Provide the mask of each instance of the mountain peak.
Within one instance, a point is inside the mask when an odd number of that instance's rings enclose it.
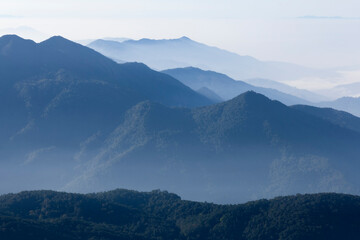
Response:
[[[252,112],[258,114],[264,114],[267,110],[271,109],[273,110],[279,108],[286,108],[286,106],[279,102],[271,100],[265,96],[261,94],[257,93],[253,91],[248,91],[228,101],[219,103],[215,105],[202,107],[202,109],[207,109],[212,111],[215,109],[217,112],[219,109],[223,109],[219,112],[228,112],[229,116],[233,116],[240,113],[243,114],[244,109],[247,113]]]
[[[37,44],[33,41],[24,39],[16,35],[5,35],[1,37],[0,38],[0,54],[5,55],[16,52],[19,53],[33,49],[33,47]]]
[[[25,42],[29,43],[30,42],[34,44],[35,44],[35,42],[31,40],[27,39],[24,39],[17,35],[13,34],[7,34],[9,35],[4,35],[1,37],[0,38],[0,44],[3,45],[5,43],[13,42],[18,43],[24,42],[25,44]]]
[[[64,47],[65,46],[78,46],[81,44],[78,44],[65,38],[61,36],[54,36],[40,43],[41,45],[50,46]]]
[[[184,70],[195,71],[200,72],[205,71],[197,67],[190,66],[188,67],[181,68],[171,69],[168,70]]]
[[[179,40],[187,41],[191,41],[191,39],[186,36],[181,36],[183,37],[179,38]]]
[[[137,40],[131,40],[125,41],[130,43],[145,44],[158,44],[164,42],[172,42],[181,41],[185,42],[188,41],[192,41],[191,39],[185,36],[184,36],[180,38],[170,39],[156,39],[144,38]]]
[[[25,40],[17,35],[13,34],[6,34],[8,35],[4,35],[0,37],[0,40],[16,40],[14,39],[19,40]]]
[[[71,41],[59,35],[56,35],[51,37],[47,40],[54,41]]]
[[[252,112],[257,111],[261,112],[266,110],[264,109],[273,108],[286,108],[286,105],[285,105],[278,101],[269,99],[269,98],[259,93],[252,91],[247,91],[228,101],[227,102],[219,103],[220,105],[219,106],[235,108],[236,109],[240,107],[241,108],[245,108]]]
[[[110,43],[118,43],[116,41],[110,40],[101,39],[97,39],[93,41],[88,44],[89,45],[95,44]]]
[[[234,98],[232,99],[243,99],[247,100],[256,99],[268,99],[268,98],[261,94],[254,91],[248,91],[246,92],[245,92]]]
[[[267,97],[265,97],[265,96],[254,91],[246,91],[248,92],[244,92],[244,93],[239,95],[238,97],[253,98],[260,98],[267,99]]]

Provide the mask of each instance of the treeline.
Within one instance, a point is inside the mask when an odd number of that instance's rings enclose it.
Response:
[[[150,192],[140,192],[125,190],[116,190],[108,192],[91,194],[74,194],[49,191],[34,191],[0,196],[0,239],[132,239],[177,239],[181,240],[200,239],[302,239],[360,239],[360,197],[341,194],[322,194],[300,195],[276,198],[271,200],[262,200],[236,205],[219,205],[208,203],[201,203],[181,200],[177,195],[157,190]]]

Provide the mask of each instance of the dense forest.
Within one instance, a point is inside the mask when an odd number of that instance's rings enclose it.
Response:
[[[119,189],[113,191],[91,194],[77,194],[49,191],[32,191],[0,196],[0,239],[152,239],[302,239],[357,239],[360,234],[360,197],[356,196],[340,194],[312,194],[281,197],[270,200],[260,200],[237,205],[220,205],[187,201],[183,200],[177,195],[158,190],[150,192],[139,192]]]

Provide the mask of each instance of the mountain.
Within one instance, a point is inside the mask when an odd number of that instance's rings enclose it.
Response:
[[[359,193],[358,161],[360,138],[359,133],[307,113],[289,107],[277,101],[273,101],[260,94],[248,92],[222,103],[211,105],[212,101],[196,92],[169,75],[152,70],[143,64],[135,63],[118,64],[93,50],[59,37],[54,37],[38,44],[15,36],[5,36],[0,39],[0,155],[0,179],[7,184],[0,185],[0,193],[36,189],[52,189],[76,192],[87,192],[102,191],[121,187],[147,191],[158,187],[180,193],[187,199],[229,203],[287,194],[330,191],[353,193]]]
[[[317,106],[324,107],[330,107],[339,110],[345,111],[350,113],[356,116],[360,117],[360,97],[344,97],[333,101],[323,102],[318,103]]]
[[[332,88],[328,89],[319,90],[319,91],[321,94],[325,94],[334,98],[340,98],[344,96],[355,97],[359,97],[360,95],[360,82],[354,82],[354,83],[338,85]],[[356,72],[354,69],[354,75],[359,71],[357,70]]]
[[[289,105],[298,104],[309,104],[310,102],[300,98],[287,94],[281,92],[277,90],[269,88],[256,87],[245,82],[241,81],[237,81],[227,76],[227,75],[211,71],[205,71],[198,68],[190,67],[186,68],[169,69],[162,72],[165,73],[179,80],[184,84],[195,90],[200,88],[205,87],[209,89],[224,99],[227,100],[231,99],[247,91],[254,91],[262,94],[272,99],[277,100]]]
[[[301,105],[296,105],[291,107],[294,108],[294,109],[308,113],[321,118],[325,120],[329,121],[342,127],[350,129],[356,131],[360,133],[360,118],[353,115],[349,113],[343,111],[339,111],[331,108],[319,108],[311,106]]]
[[[171,106],[194,107],[213,103],[209,99],[197,93],[170,76],[154,71],[142,64],[134,63],[118,64],[96,52],[88,48],[72,42],[61,37],[54,37],[38,44],[32,41],[23,39],[13,35],[8,35],[0,38],[0,99],[0,106],[3,116],[0,120],[0,128],[2,132],[1,143],[16,146],[15,142],[24,143],[35,146],[41,149],[44,141],[51,146],[61,143],[67,145],[84,140],[97,132],[112,129],[120,120],[125,111],[138,102],[149,100]],[[58,129],[55,133],[53,129]]]
[[[120,38],[108,37],[104,37],[106,38],[102,38],[102,40],[114,41],[118,42],[122,42],[127,41],[132,39],[126,38]],[[80,39],[82,40],[78,40],[74,41],[85,46],[99,39]]]
[[[246,82],[254,86],[266,88],[276,89],[277,90],[306,100],[310,102],[319,102],[328,100],[325,96],[319,95],[310,91],[289,86],[289,85],[278,82],[273,80],[256,78],[257,79],[249,79],[243,80]]]
[[[74,159],[75,153],[80,152],[89,147],[94,152],[98,147],[100,142],[121,122],[125,112],[134,105],[142,101],[149,100],[171,106],[195,107],[213,103],[209,99],[197,93],[168,75],[154,71],[143,64],[135,63],[118,64],[93,50],[60,37],[53,37],[38,44],[30,40],[25,40],[14,35],[7,35],[0,38],[0,109],[1,113],[0,122],[0,155],[1,173],[7,176],[10,184],[1,186],[0,192],[13,189],[12,183],[23,188],[33,188],[34,181],[41,184],[59,184],[59,179],[66,179],[67,174],[73,174],[73,166],[78,164]],[[47,181],[34,177],[38,172],[41,177],[49,174]],[[24,176],[20,179],[16,173],[23,171]]]
[[[338,191],[358,193],[357,184],[360,180],[355,170],[359,163],[357,159],[360,140],[359,133],[342,127],[320,118],[289,107],[253,92],[247,92],[229,101],[210,106],[192,109],[178,108],[171,108],[149,102],[140,103],[127,112],[123,122],[109,135],[101,151],[81,167],[84,171],[63,189],[69,191],[90,191],[116,187],[118,183],[136,189],[148,190],[157,187],[180,192],[186,198],[196,200],[210,199],[216,202],[232,203],[240,200],[244,201],[283,194],[292,194],[300,192]]]
[[[2,225],[0,235],[1,239],[49,239],[53,240],[68,239],[149,239],[191,239],[195,240],[206,239],[238,239],[242,240],[263,239],[317,239],[321,240],[344,239],[356,239],[360,232],[360,222],[358,217],[360,213],[360,198],[356,196],[330,193],[326,194],[300,195],[276,198],[271,200],[262,200],[234,205],[219,205],[207,203],[184,201],[177,195],[157,190],[150,192],[138,192],[118,189],[112,191],[93,194],[76,194],[48,191],[35,191],[4,195],[0,197],[0,217]]]
[[[136,63],[118,64],[96,52],[90,49],[60,37],[53,37],[39,44],[37,44],[29,40],[25,40],[13,35],[8,35],[0,38],[1,60],[1,79],[7,79],[8,84],[17,84],[20,80],[24,82],[30,80],[34,81],[34,78],[44,78],[48,75],[63,74],[68,74],[75,78],[84,79],[88,81],[106,81],[106,84],[114,84],[136,95],[144,95],[143,99],[147,99],[174,106],[184,106],[191,107],[210,104],[211,102],[185,86],[175,79],[150,69],[145,65]],[[163,91],[168,92],[168,94],[163,93]],[[149,87],[154,85],[158,87]]]
[[[173,68],[181,68],[191,66],[214,71],[224,73],[236,79],[262,78],[283,81],[288,81],[308,77],[324,77],[337,76],[337,73],[332,71],[312,69],[288,63],[260,61],[250,56],[241,56],[237,54],[214,47],[208,46],[185,37],[177,39],[161,40],[144,39],[124,41],[120,43],[116,41],[97,40],[87,45],[90,47],[113,59],[120,59],[123,61],[134,62],[132,61],[143,62],[153,69],[162,70]]]

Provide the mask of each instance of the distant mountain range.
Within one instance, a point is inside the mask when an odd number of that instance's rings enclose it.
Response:
[[[71,240],[84,239],[125,240],[185,239],[200,240],[204,239],[215,240],[223,239],[232,240],[283,239],[351,240],[357,238],[360,234],[360,197],[356,196],[337,194],[321,194],[280,197],[270,200],[262,200],[236,205],[218,205],[210,203],[202,203],[181,200],[177,195],[157,190],[150,192],[138,192],[118,189],[113,191],[85,195],[48,191],[32,191],[0,196],[0,220],[1,224],[0,239],[32,239]]]
[[[257,79],[249,79],[243,80],[246,82],[252,85],[264,88],[270,88],[275,89],[284,93],[286,93],[295,96],[299,98],[304,99],[310,102],[318,102],[330,100],[327,97],[320,95],[317,94],[307,90],[295,88],[290,86],[273,80],[256,78]]]
[[[360,178],[358,174],[360,134],[354,129],[353,121],[340,122],[324,117],[321,109],[311,113],[289,107],[277,101],[273,101],[260,94],[250,91],[225,102],[214,104],[216,95],[222,96],[208,87],[196,92],[168,74],[157,72],[140,63],[119,64],[93,50],[60,37],[54,37],[38,44],[15,36],[2,36],[0,42],[0,119],[0,177],[7,184],[0,185],[0,192],[8,192],[26,189],[58,189],[81,192],[101,191],[121,187],[143,190],[160,188],[178,192],[188,199],[230,203],[284,194],[307,192],[332,191],[358,193]]]
[[[331,108],[319,108],[311,106],[301,105],[295,105],[291,107],[293,108],[321,118],[323,119],[331,122],[342,127],[350,129],[356,131],[360,133],[360,118],[353,115],[349,113],[343,111],[339,111]]]
[[[337,86],[331,90],[337,92],[343,95],[344,96],[360,96],[360,82],[355,82],[357,83],[345,84]]]
[[[345,84],[340,84],[339,85],[340,81],[337,86],[330,88],[323,89],[317,90],[318,94],[329,96],[333,99],[344,97],[360,97],[360,82],[356,82]],[[353,78],[357,77],[357,72],[359,72],[359,70],[350,70],[350,74],[348,71],[344,71]],[[330,101],[328,100],[321,100],[324,101]]]
[[[315,105],[319,106],[324,107],[329,107],[340,110],[348,112],[359,117],[360,117],[360,97],[345,97],[334,100],[336,101],[322,102]]]
[[[122,42],[102,40],[97,40],[87,45],[91,48],[113,59],[128,62],[143,62],[153,69],[160,70],[175,68],[182,68],[191,66],[203,69],[224,73],[235,79],[243,79],[260,78],[271,79],[281,81],[288,81],[308,77],[331,77],[339,75],[334,71],[313,69],[283,62],[271,62],[261,61],[249,56],[243,56],[214,47],[208,46],[185,37],[177,39],[161,40],[144,39],[138,40],[130,40]]]
[[[245,92],[250,91],[254,91],[262,94],[274,100],[277,100],[289,105],[298,104],[310,104],[310,102],[304,99],[287,94],[279,91],[268,86],[268,88],[258,87],[254,86],[242,81],[238,81],[231,78],[224,74],[219,73],[211,71],[205,71],[198,68],[190,67],[185,68],[181,68],[164,70],[162,72],[170,75],[179,80],[184,84],[188,86],[194,90],[197,90],[205,87],[206,88],[212,91],[216,94],[221,98],[225,100],[229,100]]]
[[[126,38],[118,38],[108,37],[104,37],[106,38],[102,38],[102,40],[114,41],[118,42],[122,42],[127,41],[132,39]],[[85,46],[99,39],[84,39],[80,40],[74,41]]]

